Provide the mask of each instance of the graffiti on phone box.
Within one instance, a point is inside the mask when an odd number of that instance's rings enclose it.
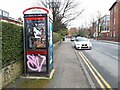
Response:
[[[27,60],[28,58],[27,64],[28,68],[33,71],[36,71],[41,72],[41,69],[46,60],[46,56],[45,56],[38,54],[38,56],[36,56],[32,54],[33,55],[27,55]]]

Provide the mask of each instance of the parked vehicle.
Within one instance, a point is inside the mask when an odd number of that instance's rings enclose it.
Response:
[[[90,40],[84,37],[77,37],[74,41],[74,47],[77,49],[92,49],[92,43],[89,41]]]
[[[75,37],[71,37],[71,41],[74,41],[75,39]]]

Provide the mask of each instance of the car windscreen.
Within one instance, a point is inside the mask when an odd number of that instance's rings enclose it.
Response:
[[[88,41],[88,39],[86,38],[77,38],[76,41]]]

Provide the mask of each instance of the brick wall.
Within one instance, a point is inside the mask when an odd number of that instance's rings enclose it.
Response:
[[[119,0],[118,5],[118,40],[120,43],[120,0]]]
[[[8,84],[13,81],[20,76],[23,72],[23,61],[22,60],[18,62],[17,62],[2,69],[2,87],[6,86]]]
[[[114,4],[110,11],[112,13],[110,17],[110,30],[109,37],[110,35],[110,40],[115,41],[119,42],[118,41],[120,42],[120,1],[119,1],[117,2],[115,3],[117,4]],[[115,19],[115,24],[114,21],[114,17]],[[112,37],[111,35],[112,33]]]

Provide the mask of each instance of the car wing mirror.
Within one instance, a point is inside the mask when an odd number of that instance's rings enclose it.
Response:
[[[80,41],[77,39],[75,39],[75,41]]]

